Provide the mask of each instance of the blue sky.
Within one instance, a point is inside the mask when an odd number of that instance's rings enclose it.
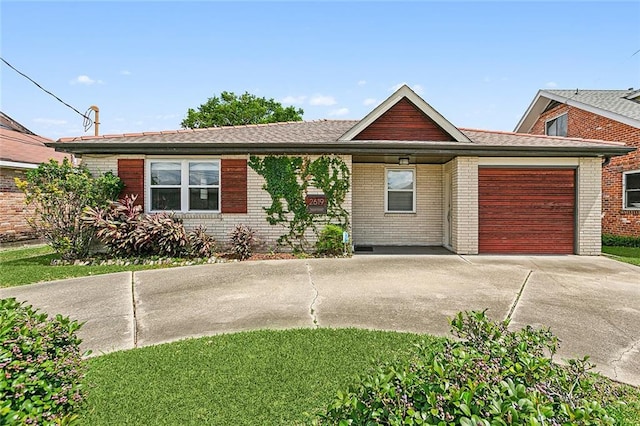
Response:
[[[62,2],[1,1],[1,57],[82,112],[94,104],[100,107],[101,134],[177,129],[189,106],[194,108],[221,91],[248,92],[304,108],[304,119],[360,119],[403,83],[407,83],[456,126],[512,131],[539,88],[623,89],[640,86],[640,52],[640,32],[637,25],[640,14],[640,2],[437,2]],[[38,134],[52,138],[83,135],[82,118],[1,63],[1,110]]]

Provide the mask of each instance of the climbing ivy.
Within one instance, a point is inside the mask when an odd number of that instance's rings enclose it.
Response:
[[[330,156],[322,156],[312,161],[308,157],[268,156],[263,157],[251,156],[248,165],[265,180],[263,187],[271,196],[271,206],[263,208],[267,215],[268,224],[283,226],[287,232],[278,238],[278,244],[288,246],[295,252],[306,252],[311,248],[306,238],[307,231],[311,230],[317,237],[320,225],[335,224],[347,229],[349,225],[349,212],[342,207],[350,188],[350,174],[348,166],[340,157]],[[313,190],[321,191],[327,198],[327,214],[312,214],[307,211],[305,197]]]

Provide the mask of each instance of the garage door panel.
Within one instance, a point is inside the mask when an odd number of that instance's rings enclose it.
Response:
[[[479,249],[481,253],[536,253],[545,254],[574,252],[575,203],[575,171],[571,169],[493,169],[479,168]]]

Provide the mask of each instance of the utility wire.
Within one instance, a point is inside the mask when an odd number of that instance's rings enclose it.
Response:
[[[85,132],[93,124],[93,120],[87,115],[82,113],[72,106],[65,102],[57,96],[44,88],[39,84],[31,78],[22,72],[17,69],[4,59],[5,58],[0,57],[0,61],[1,60],[8,66],[19,74],[24,77],[30,81],[35,85],[46,93],[50,95],[63,104],[74,111],[78,114],[84,118]]]

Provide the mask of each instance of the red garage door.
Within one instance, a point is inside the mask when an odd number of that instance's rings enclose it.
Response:
[[[526,169],[504,168],[479,168],[479,253],[559,254],[574,254],[575,200],[575,169]]]

